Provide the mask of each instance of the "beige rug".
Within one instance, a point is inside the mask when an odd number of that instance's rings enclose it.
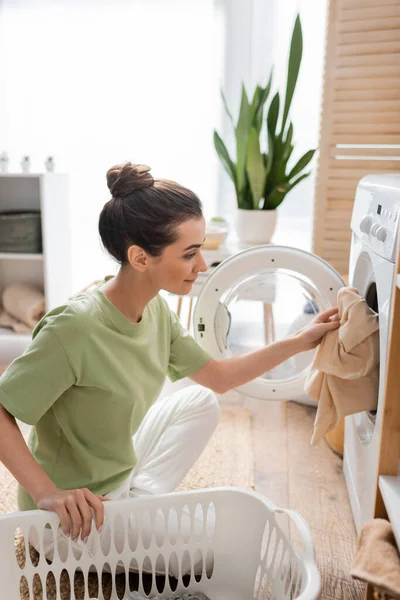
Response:
[[[180,485],[179,490],[224,486],[237,486],[247,488],[254,488],[254,461],[251,430],[251,413],[248,409],[236,408],[222,408],[220,422],[208,445],[204,451]],[[56,583],[51,573],[45,583],[46,590],[42,589],[42,584],[39,579],[33,582],[34,589],[33,600],[41,600],[46,597],[50,600],[70,600],[74,589],[76,599],[84,598],[84,581],[78,572],[74,581],[70,581],[68,574],[65,570],[61,576],[61,599],[56,598]],[[17,485],[15,481],[0,463],[0,514],[17,511],[16,494]],[[96,574],[90,574],[88,580],[89,597],[97,598],[100,585],[106,600],[111,597],[112,583],[111,576],[103,573],[100,579]],[[25,561],[25,553],[24,540],[18,539],[16,543],[17,559],[22,565]],[[118,594],[121,598],[126,585],[125,576],[116,576],[116,585]],[[29,594],[26,582],[22,577],[20,589],[21,600],[29,600]],[[137,589],[137,578],[136,574],[130,574],[129,589]],[[34,565],[38,559],[38,555],[34,548],[29,549]]]
[[[193,489],[223,486],[236,486],[254,489],[254,460],[251,430],[251,411],[243,408],[225,408],[221,409],[221,418],[218,427],[204,451],[180,485],[177,490]]]

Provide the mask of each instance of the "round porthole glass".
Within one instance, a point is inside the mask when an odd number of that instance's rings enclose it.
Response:
[[[226,291],[221,298],[215,316],[216,339],[221,352],[227,356],[239,356],[265,347],[265,346],[288,337],[307,325],[327,305],[326,301],[310,281],[297,273],[286,270],[266,270],[242,279],[231,289]],[[311,351],[293,357],[264,375],[268,379],[285,379],[296,376],[310,364],[315,351]]]

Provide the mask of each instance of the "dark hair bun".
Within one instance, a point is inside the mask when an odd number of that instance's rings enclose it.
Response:
[[[149,172],[151,168],[149,166],[140,164],[133,164],[130,162],[112,167],[107,171],[107,184],[113,198],[123,198],[130,195],[135,191],[139,189],[150,187],[153,185],[154,180],[152,176]]]

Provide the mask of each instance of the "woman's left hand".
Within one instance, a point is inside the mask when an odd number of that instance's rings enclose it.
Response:
[[[305,327],[295,334],[300,343],[301,351],[305,351],[313,349],[320,343],[322,338],[328,331],[336,329],[340,326],[338,311],[337,306],[320,313]]]

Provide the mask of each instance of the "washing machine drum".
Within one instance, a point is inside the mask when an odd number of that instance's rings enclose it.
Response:
[[[308,324],[318,313],[336,305],[338,290],[345,285],[339,274],[326,262],[313,254],[294,248],[271,245],[264,245],[241,251],[220,264],[210,276],[199,294],[194,313],[194,333],[197,340],[214,358],[219,359],[242,355],[260,349],[273,342],[286,338]],[[304,383],[315,352],[313,350],[298,354],[256,379],[237,388],[241,393],[258,399],[277,400],[292,400],[304,395]]]

